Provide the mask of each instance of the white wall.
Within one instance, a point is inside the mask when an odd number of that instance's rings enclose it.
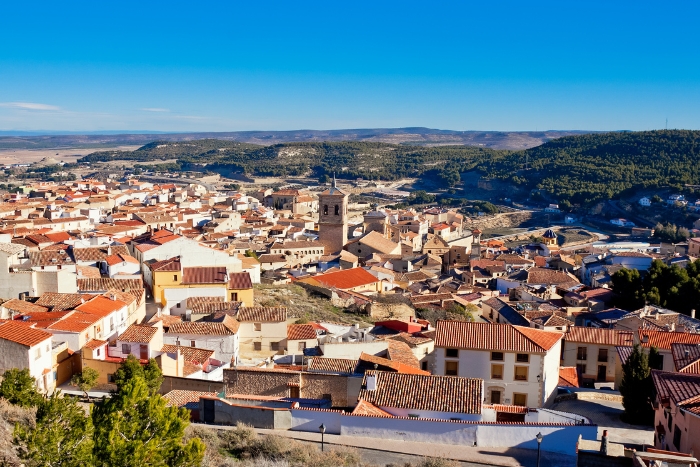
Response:
[[[331,434],[341,434],[341,411],[322,410],[302,409],[291,409],[292,419],[292,423],[291,430],[298,431],[306,431],[319,433],[320,424],[324,424],[326,428],[326,433]]]
[[[190,347],[191,341],[195,341],[195,348],[207,349],[215,351],[213,358],[226,362],[230,362],[234,358],[238,358],[239,348],[239,338],[238,334],[222,336],[185,334],[165,333],[163,339],[164,344],[176,345],[179,337],[181,346]]]
[[[363,352],[368,354],[375,355],[387,350],[388,346],[387,341],[380,340],[382,341],[363,342],[329,343],[320,344],[324,357],[329,358],[359,359],[360,356]]]
[[[163,289],[165,302],[163,304],[163,311],[168,310],[171,315],[185,315],[186,311],[186,302],[188,298],[195,297],[223,297],[224,301],[227,301],[227,289],[220,287],[204,287],[200,288],[167,288]],[[181,304],[178,309],[177,304]]]

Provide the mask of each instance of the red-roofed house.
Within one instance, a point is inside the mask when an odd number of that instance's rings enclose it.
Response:
[[[18,321],[8,321],[0,323],[0,373],[13,368],[24,369],[29,369],[30,375],[36,379],[39,389],[49,391],[55,387],[54,373],[52,369],[53,364],[52,353],[52,334],[43,330],[34,328],[31,324]]]
[[[357,292],[380,292],[382,281],[364,269],[362,268],[353,268],[319,275],[309,278],[299,280],[298,283],[305,283],[326,288]]]
[[[524,406],[531,407],[543,407],[550,403],[556,395],[556,389],[559,379],[559,364],[562,333],[512,325],[439,320],[436,325],[433,374],[484,379],[486,403]]]

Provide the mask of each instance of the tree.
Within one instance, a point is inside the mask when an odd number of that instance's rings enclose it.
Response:
[[[163,380],[162,372],[154,359],[150,359],[146,365],[142,366],[139,360],[134,355],[129,355],[114,374],[114,381],[117,387],[117,391],[121,391],[124,386],[130,381],[136,378],[142,378],[149,389],[154,393],[159,390]]]
[[[92,456],[93,442],[93,429],[92,420],[78,404],[75,399],[63,397],[57,390],[50,397],[40,402],[37,410],[35,427],[31,428],[19,424],[15,427],[13,443],[17,446],[19,456],[25,461],[27,466],[76,467],[90,466],[94,465]]]
[[[653,421],[653,411],[651,405],[651,399],[653,396],[653,384],[651,380],[648,356],[642,349],[639,344],[635,344],[631,353],[627,360],[623,365],[623,372],[622,381],[619,389],[623,399],[626,421],[630,423],[647,424]]]
[[[0,383],[0,396],[13,404],[23,407],[29,407],[36,406],[42,398],[40,394],[37,390],[35,379],[31,376],[28,369],[21,370],[14,368],[6,371],[3,375],[2,383]]]
[[[657,347],[651,345],[648,359],[650,371],[651,369],[658,370],[663,370],[663,356],[659,352]]]
[[[165,400],[160,395],[152,393],[143,377],[137,376],[127,380],[117,393],[93,410],[93,423],[95,430],[94,456],[98,467],[110,467],[114,466],[129,467],[147,466],[154,467],[194,467],[200,464],[204,454],[205,446],[197,437],[185,443],[183,439],[185,429],[189,423],[189,410],[173,407],[168,407]]]
[[[90,400],[89,391],[96,386],[99,376],[99,372],[92,368],[87,367],[79,374],[74,375],[71,380],[71,384],[77,386],[80,390],[84,392],[89,403]]]
[[[617,295],[615,302],[616,306],[628,310],[635,310],[644,306],[644,296],[641,276],[638,270],[634,269],[629,269],[623,268],[612,275],[612,289]]]

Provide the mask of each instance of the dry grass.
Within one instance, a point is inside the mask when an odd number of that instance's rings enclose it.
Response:
[[[336,323],[351,324],[367,322],[374,323],[369,316],[349,312],[343,309],[332,305],[329,299],[323,296],[308,293],[304,288],[296,285],[269,285],[255,284],[255,304],[261,306],[274,306],[287,307],[289,318],[304,319],[311,321],[322,321]]]
[[[15,425],[17,424],[34,427],[35,423],[36,408],[24,408],[11,404],[4,399],[0,399],[0,465],[4,467],[18,467],[22,464],[16,453],[13,443],[13,434]]]

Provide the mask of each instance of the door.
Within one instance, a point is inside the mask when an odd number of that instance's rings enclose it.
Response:
[[[493,390],[491,392],[491,404],[501,404],[501,391]]]
[[[515,393],[513,395],[513,405],[520,406],[527,406],[527,394],[523,394]]]
[[[149,357],[148,352],[148,347],[149,346],[141,344],[143,345],[140,345],[140,359],[143,360],[148,360]]]
[[[204,412],[204,423],[213,423],[215,419],[215,401],[211,399],[204,399],[204,408],[203,406]]]
[[[597,381],[600,382],[605,382],[606,380],[607,369],[606,365],[599,365],[598,368],[597,377]]]

